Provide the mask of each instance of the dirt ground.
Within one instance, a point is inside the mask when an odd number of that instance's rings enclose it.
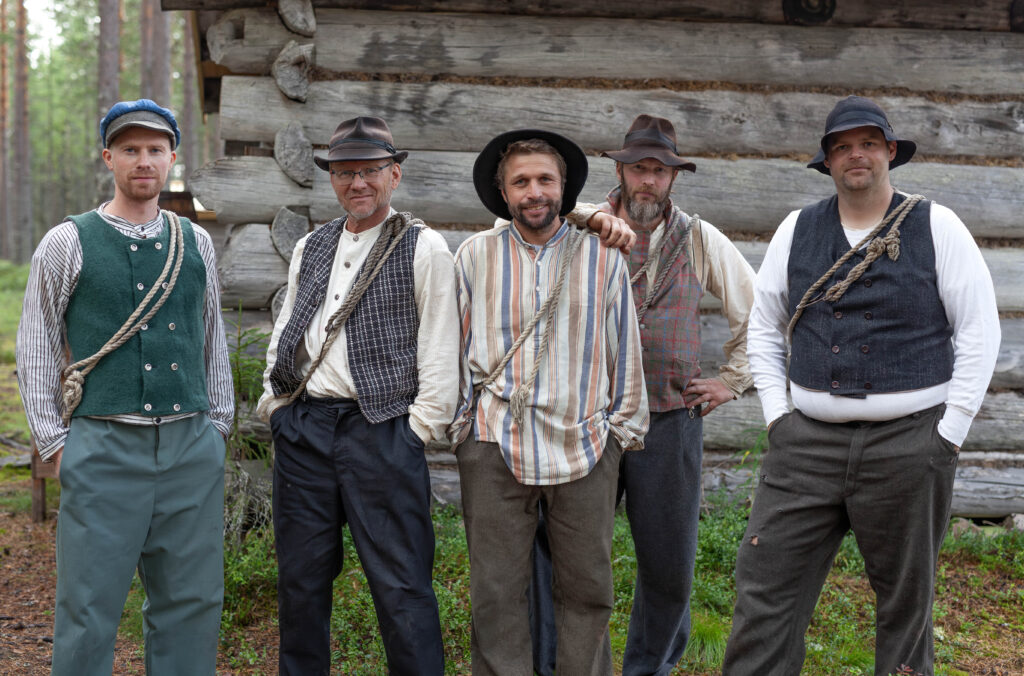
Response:
[[[55,514],[42,524],[32,524],[27,512],[0,512],[0,676],[37,676],[48,674],[52,646],[55,573]],[[982,575],[971,560],[945,558],[945,585],[948,595],[944,600],[945,611],[936,617],[937,634],[944,640],[962,643],[955,660],[944,664],[971,675],[1004,676],[1024,676],[1024,626],[1020,625],[1021,609],[1005,607],[1005,596],[999,601],[993,593],[998,590],[1016,590],[1017,598],[1022,598],[1021,581],[1009,576],[989,573]],[[272,617],[262,617],[233,636],[223,637],[218,666],[218,674],[270,674],[276,672],[277,650],[276,628]],[[118,640],[113,674],[145,674],[141,649],[131,642]],[[856,595],[871,595],[866,580],[855,578],[842,583],[847,592]],[[6,482],[5,490],[27,490],[29,482]]]

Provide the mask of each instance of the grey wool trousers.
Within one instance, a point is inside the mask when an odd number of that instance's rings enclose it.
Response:
[[[902,673],[933,674],[932,608],[937,557],[948,524],[957,452],[935,429],[945,410],[943,405],[884,422],[824,423],[794,410],[775,423],[769,433],[770,448],[763,461],[759,485],[745,535],[739,549],[736,570],[737,601],[722,676],[779,676],[799,674],[805,655],[804,636],[819,595],[843,536],[852,529],[877,600],[875,675]]]

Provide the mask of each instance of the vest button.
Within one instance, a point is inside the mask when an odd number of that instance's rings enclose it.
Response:
[[[136,286],[137,286],[137,289],[141,291],[142,290],[145,288],[143,283],[139,282]]]
[[[867,345],[863,345],[859,348],[862,352],[863,353],[868,353],[869,351],[869,346]]]
[[[176,363],[172,363],[170,367],[172,371],[174,371],[178,370],[178,364]]]
[[[162,249],[162,243],[158,242],[156,243],[155,244],[155,249],[158,250]]]
[[[872,285],[872,280],[868,279],[867,279],[863,281],[865,287],[871,287]]]
[[[181,405],[176,403],[176,404],[173,405],[173,409],[176,413],[177,412],[181,410]]]
[[[144,323],[146,324],[142,324],[141,328],[139,329],[143,331],[148,330],[148,323]]]
[[[152,405],[148,403],[146,403],[143,408],[147,412],[152,410]]]
[[[166,289],[168,285],[165,281],[164,283],[161,284],[161,287],[162,289]]]
[[[870,390],[871,388],[872,390],[872,384],[869,382],[868,382],[864,384],[864,389]]]
[[[131,244],[130,245],[130,250],[133,251],[133,252],[138,250],[138,248],[137,244],[133,244],[135,243]]]
[[[834,318],[837,319],[841,319],[843,315],[844,314],[840,311],[835,311],[834,314]]]
[[[864,318],[867,320],[871,320],[872,318],[872,313],[870,312],[865,312],[864,314]]]
[[[173,331],[174,329],[175,331],[176,326],[174,322],[170,322],[168,326],[169,330]]]
[[[838,381],[834,380],[830,383],[832,389],[837,389],[840,387],[840,383]]]
[[[146,363],[143,368],[147,371],[151,371],[152,370],[152,366],[150,363]]]
[[[641,323],[640,325],[639,323],[639,328],[642,329],[646,329],[646,325],[645,323]]]
[[[834,345],[831,347],[831,351],[835,354],[838,354],[840,350],[840,349],[838,345]]]

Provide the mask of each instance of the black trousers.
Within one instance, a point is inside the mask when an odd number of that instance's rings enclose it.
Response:
[[[736,564],[737,602],[723,666],[723,676],[786,676],[799,674],[805,655],[804,636],[821,589],[843,537],[852,528],[877,600],[875,675],[882,676],[908,670],[930,676],[933,672],[932,608],[937,557],[948,523],[957,455],[952,445],[938,435],[936,428],[946,407],[940,406],[886,422],[824,423],[794,411],[776,422],[769,433],[770,449],[763,461],[761,479]]]
[[[431,583],[435,543],[430,511],[430,486],[423,445],[403,416],[377,424],[368,423],[354,400],[300,400],[273,413],[271,425],[275,447],[273,510],[279,572],[278,589],[280,645],[279,674],[297,676],[330,674],[330,620],[333,581],[341,571],[343,559],[341,529],[347,522],[371,591],[391,674],[442,675],[444,662],[438,607]]]

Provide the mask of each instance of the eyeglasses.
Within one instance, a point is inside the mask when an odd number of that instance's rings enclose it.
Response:
[[[359,171],[352,171],[348,170],[342,171],[337,171],[331,168],[330,173],[340,185],[348,185],[352,183],[357,175],[365,181],[369,182],[381,179],[383,176],[383,171],[394,164],[394,162],[389,162],[385,164],[377,167],[365,168]]]

